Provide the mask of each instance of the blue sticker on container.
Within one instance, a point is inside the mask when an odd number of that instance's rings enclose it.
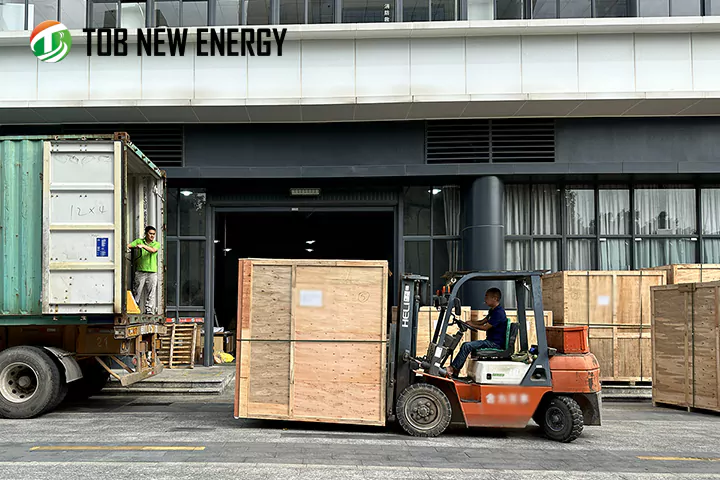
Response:
[[[107,238],[97,238],[96,247],[96,256],[99,257],[108,257],[108,249],[109,239]]]

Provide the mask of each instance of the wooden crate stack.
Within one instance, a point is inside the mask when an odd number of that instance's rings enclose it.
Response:
[[[168,334],[160,336],[160,348],[158,351],[158,356],[165,367],[172,369],[177,368],[194,368],[196,354],[196,350],[199,346],[200,331],[197,324],[172,324],[168,329]]]
[[[639,382],[652,380],[651,312],[650,287],[666,284],[667,271],[659,269],[639,271],[566,271],[543,276],[542,283],[544,308],[553,311],[553,325],[587,325],[589,329],[589,347],[600,363],[601,380],[605,382]]]
[[[686,283],[694,283],[720,281],[720,264],[672,264],[644,269],[643,271],[661,270],[666,272],[667,278],[667,285]]]
[[[720,281],[652,287],[653,401],[655,405],[663,404],[720,412]]]
[[[386,334],[388,319],[387,298],[389,269],[386,261],[275,260],[241,259],[239,265],[237,368],[234,412],[235,418],[254,418],[385,426]]]

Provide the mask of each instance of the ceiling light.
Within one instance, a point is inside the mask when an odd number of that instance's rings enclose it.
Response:
[[[311,249],[306,249],[307,252],[312,252],[315,250]]]
[[[321,192],[319,188],[291,188],[290,191],[291,196],[319,196]]]
[[[193,194],[193,192],[188,190],[182,190],[180,193],[184,196],[189,196]]]
[[[307,244],[311,244],[315,243],[315,240],[310,240],[306,241]]]
[[[229,248],[225,248],[224,251],[227,252],[231,251],[233,249]]]
[[[215,245],[216,244],[219,243],[219,240],[214,240]]]
[[[441,189],[433,188],[435,189],[429,190],[428,189],[428,193],[433,193],[431,194],[436,195],[440,193],[441,193]]]

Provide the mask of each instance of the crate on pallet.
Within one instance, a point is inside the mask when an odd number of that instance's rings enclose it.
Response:
[[[720,281],[669,285],[652,288],[652,297],[653,403],[720,412]]]
[[[239,268],[235,417],[385,426],[386,338],[388,315],[387,301],[389,272],[387,261],[240,259]]]
[[[165,367],[172,369],[175,368],[194,368],[196,353],[199,343],[200,330],[195,322],[191,324],[173,324],[169,326],[167,334],[160,336],[160,347],[158,351],[158,356]]]

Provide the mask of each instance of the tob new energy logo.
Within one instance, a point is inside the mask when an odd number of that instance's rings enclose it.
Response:
[[[69,30],[60,22],[48,20],[41,23],[34,29],[30,37],[30,47],[36,57],[45,62],[56,63],[60,61],[66,57],[70,51],[72,44],[72,39]]]

